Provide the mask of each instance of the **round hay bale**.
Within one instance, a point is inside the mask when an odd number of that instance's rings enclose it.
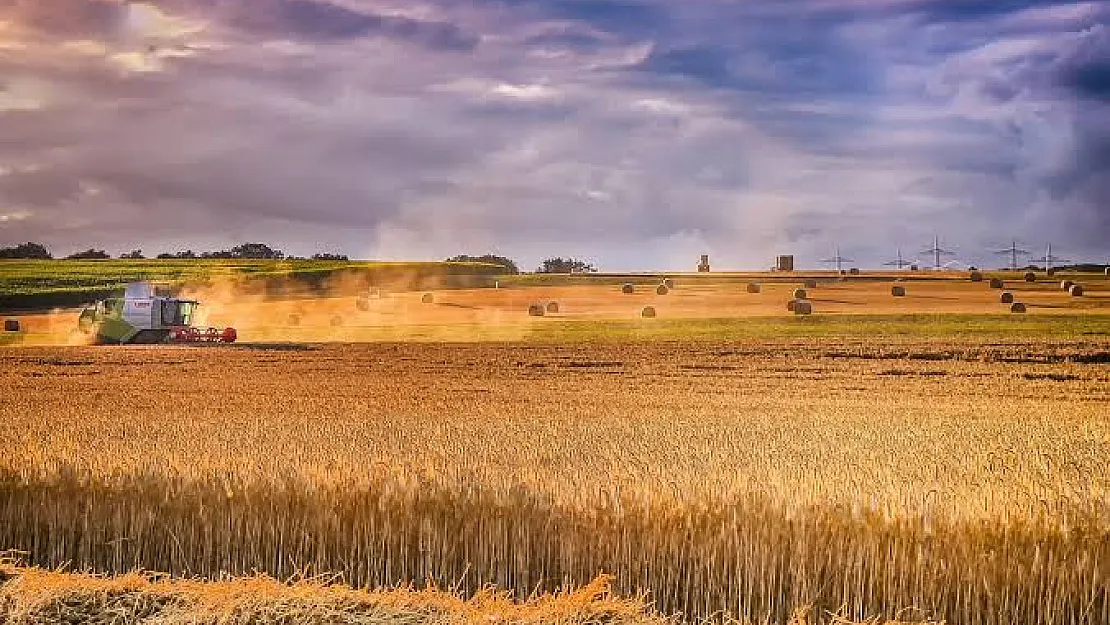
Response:
[[[1057,272],[1058,271],[1054,268],[1048,268],[1046,272],[1049,277],[1055,276]]]
[[[971,271],[969,276],[971,282],[981,282],[984,280],[984,276],[982,272],[975,270],[976,271]]]
[[[804,288],[809,289],[816,289],[818,285],[816,280],[806,280],[804,283]]]
[[[674,283],[672,279],[668,278],[664,278],[661,283],[664,286],[668,289],[673,289],[674,287]]]
[[[331,317],[330,324],[333,327],[339,327],[344,325],[344,318],[340,315],[337,314]]]
[[[7,319],[4,323],[4,330],[7,332],[19,332],[21,328],[19,320],[15,319]]]
[[[661,284],[656,288],[657,295],[667,295],[669,291],[668,286]]]
[[[370,310],[370,299],[366,296],[360,296],[356,302],[356,308],[359,310],[364,312]]]
[[[633,294],[635,291],[635,286],[631,283],[624,283],[621,288],[623,294]]]
[[[900,285],[896,285],[891,287],[891,293],[893,297],[906,297],[906,288]]]
[[[291,313],[288,318],[288,325],[293,326],[299,326],[302,321],[302,315],[298,313]]]
[[[1006,304],[1010,304],[1014,303],[1014,295],[1010,292],[1003,292],[1000,297],[1001,303]]]
[[[1110,267],[1107,267],[1104,271],[1104,273],[1106,276],[1110,276]]]
[[[807,299],[808,292],[804,289],[795,289],[792,294],[792,297],[797,300],[802,300]]]
[[[434,295],[431,293],[422,294],[421,303],[425,304],[429,304],[434,303]]]
[[[1020,302],[1016,302],[1012,304],[1010,309],[1012,313],[1022,314],[1027,312],[1027,308],[1025,304]]]
[[[543,317],[545,314],[545,309],[544,305],[537,303],[530,305],[528,311],[529,316],[536,317]]]
[[[849,275],[857,276],[860,275],[861,271],[859,268],[850,268],[849,271]]]
[[[990,281],[990,288],[995,289],[1003,289],[1005,285],[1002,279],[996,278],[992,278]]]
[[[813,311],[811,302],[799,300],[795,302],[794,306],[793,311],[795,315],[811,315]]]
[[[1076,297],[1082,297],[1084,294],[1084,286],[1076,284],[1070,288],[1069,292],[1071,296]]]
[[[655,318],[657,315],[656,309],[651,306],[645,306],[641,311],[641,318]]]
[[[1060,285],[1061,290],[1066,291],[1070,291],[1071,287],[1075,284],[1072,280],[1063,280]]]
[[[1024,278],[1025,282],[1030,283],[1035,283],[1037,279],[1037,275],[1031,271],[1024,274]]]
[[[791,312],[793,312],[795,309],[796,304],[798,300],[792,299],[788,301],[787,306],[787,310]]]
[[[752,294],[756,294],[761,293],[761,285],[758,283],[748,283],[746,289],[748,293]]]
[[[556,314],[560,312],[560,306],[558,302],[549,302],[546,306],[546,313],[552,314]]]

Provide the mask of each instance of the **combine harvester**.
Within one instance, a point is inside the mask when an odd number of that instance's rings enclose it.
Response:
[[[143,344],[234,343],[237,339],[237,331],[233,328],[218,329],[192,326],[192,320],[200,303],[196,301],[157,296],[152,285],[146,281],[128,284],[124,297],[101,300],[83,310],[79,319],[79,330],[86,334],[95,334],[95,343],[100,344]]]

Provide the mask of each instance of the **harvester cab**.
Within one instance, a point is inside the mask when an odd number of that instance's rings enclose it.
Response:
[[[79,318],[79,329],[86,334],[95,334],[96,342],[103,344],[219,343],[233,343],[238,338],[235,328],[217,328],[195,327],[193,323],[199,301],[158,296],[150,282],[136,282],[128,285],[123,297],[100,300],[84,309]]]

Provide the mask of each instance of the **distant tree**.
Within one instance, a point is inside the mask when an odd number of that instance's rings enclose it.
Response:
[[[120,258],[123,259],[127,259],[140,260],[145,258],[141,250],[135,250],[121,255]]]
[[[90,249],[67,256],[65,260],[96,260],[109,259],[112,257],[103,250],[98,250],[91,248]]]
[[[157,259],[167,260],[168,259],[194,259],[198,257],[196,253],[191,250],[187,250],[174,253],[162,253],[157,256]]]
[[[317,253],[312,256],[312,260],[325,261],[349,261],[348,256],[344,255],[329,253]]]
[[[269,260],[282,259],[286,256],[284,253],[265,244],[261,243],[246,243],[235,247],[230,250],[232,258],[249,259],[265,259]]]
[[[30,242],[12,247],[0,248],[0,259],[20,259],[43,260],[48,260],[53,257],[43,245],[36,243]]]
[[[204,252],[199,255],[200,258],[209,259],[246,259],[279,260],[285,258],[285,254],[279,250],[274,249],[267,245],[262,243],[245,243],[228,250],[214,251]]]
[[[541,266],[537,269],[537,273],[588,273],[597,272],[596,267],[578,259],[557,257],[544,260]]]
[[[507,274],[519,274],[519,269],[516,263],[512,260],[506,257],[489,254],[479,256],[459,255],[446,259],[446,262],[471,263],[483,263],[502,266]]]

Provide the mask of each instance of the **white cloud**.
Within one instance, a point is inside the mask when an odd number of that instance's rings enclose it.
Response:
[[[559,92],[554,88],[545,85],[535,84],[514,85],[514,84],[501,83],[492,88],[492,93],[496,95],[512,99],[526,101],[538,101],[549,100],[558,96]]]

